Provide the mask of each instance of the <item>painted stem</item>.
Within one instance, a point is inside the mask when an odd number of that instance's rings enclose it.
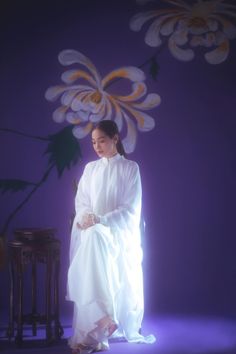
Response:
[[[52,164],[47,170],[44,174],[40,181],[39,181],[26,197],[13,211],[9,216],[6,221],[1,232],[0,233],[0,237],[5,237],[5,235],[9,226],[10,223],[13,218],[18,212],[28,201],[31,197],[38,189],[47,179],[51,171],[54,167],[56,165]]]
[[[163,46],[161,47],[159,47],[157,51],[153,54],[155,55],[153,55],[140,65],[136,67],[141,68],[142,68],[150,62],[156,55],[160,53],[163,48]],[[105,89],[110,86],[114,83],[123,79],[124,78],[118,78],[112,81],[103,88]]]
[[[39,140],[44,141],[48,141],[49,139],[50,138],[37,136],[32,135],[17,131],[17,130],[5,128],[0,128],[0,131],[14,133],[14,134],[30,138]]]

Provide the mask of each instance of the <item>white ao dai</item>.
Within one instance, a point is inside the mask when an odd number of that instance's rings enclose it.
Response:
[[[118,154],[111,158],[102,158],[87,164],[79,183],[75,200],[76,214],[72,229],[70,251],[70,264],[68,274],[67,299],[74,302],[73,334],[69,341],[69,345],[75,349],[80,342],[92,345],[107,341],[110,335],[111,324],[115,324],[117,329],[112,336],[121,336],[131,342],[152,342],[156,339],[152,336],[144,337],[139,333],[144,312],[143,297],[142,251],[140,238],[141,186],[139,168],[136,162],[127,159]],[[92,213],[100,217],[100,223],[83,230],[78,228],[77,223],[81,224],[84,213]]]

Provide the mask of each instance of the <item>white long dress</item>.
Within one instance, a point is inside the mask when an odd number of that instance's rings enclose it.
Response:
[[[154,342],[155,338],[151,335],[146,337],[139,334],[144,312],[143,295],[142,252],[139,229],[141,206],[141,182],[138,164],[118,154],[111,158],[103,158],[91,162],[86,165],[78,186],[75,202],[76,214],[72,229],[70,251],[70,264],[68,272],[67,299],[74,302],[73,333],[69,341],[70,348],[76,348],[79,343],[85,343],[91,345],[107,341],[112,332],[117,328],[113,335],[122,336],[129,342]],[[94,213],[100,217],[100,223],[83,230],[78,228],[77,223],[81,223],[84,213]]]

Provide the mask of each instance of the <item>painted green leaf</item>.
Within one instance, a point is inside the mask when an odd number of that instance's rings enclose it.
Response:
[[[151,60],[151,64],[149,70],[149,72],[152,77],[156,82],[157,78],[157,77],[159,73],[160,68],[158,63],[157,62],[155,57],[152,57]]]
[[[82,157],[81,152],[79,141],[74,136],[72,132],[73,126],[67,126],[61,130],[57,133],[49,136],[49,143],[45,153],[49,155],[49,164],[55,164],[58,172],[58,176],[61,177],[65,169],[70,169],[73,164],[74,166],[81,157]]]
[[[23,191],[28,187],[36,185],[34,183],[22,180],[16,179],[0,179],[0,189],[2,192],[2,194],[6,193],[8,191],[14,192]]]

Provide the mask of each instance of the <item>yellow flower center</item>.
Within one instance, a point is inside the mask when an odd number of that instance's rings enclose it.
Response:
[[[190,12],[189,26],[193,26],[199,28],[208,26],[207,25],[207,20],[211,14],[213,14],[216,8],[216,2],[210,1],[206,1],[198,0],[198,2],[197,3],[193,5],[192,9]]]
[[[90,97],[91,101],[97,104],[101,102],[102,96],[102,95],[99,91],[95,91]]]
[[[196,17],[192,17],[194,18],[190,18],[188,23],[189,27],[191,27],[204,28],[207,24],[207,23],[204,18]]]

